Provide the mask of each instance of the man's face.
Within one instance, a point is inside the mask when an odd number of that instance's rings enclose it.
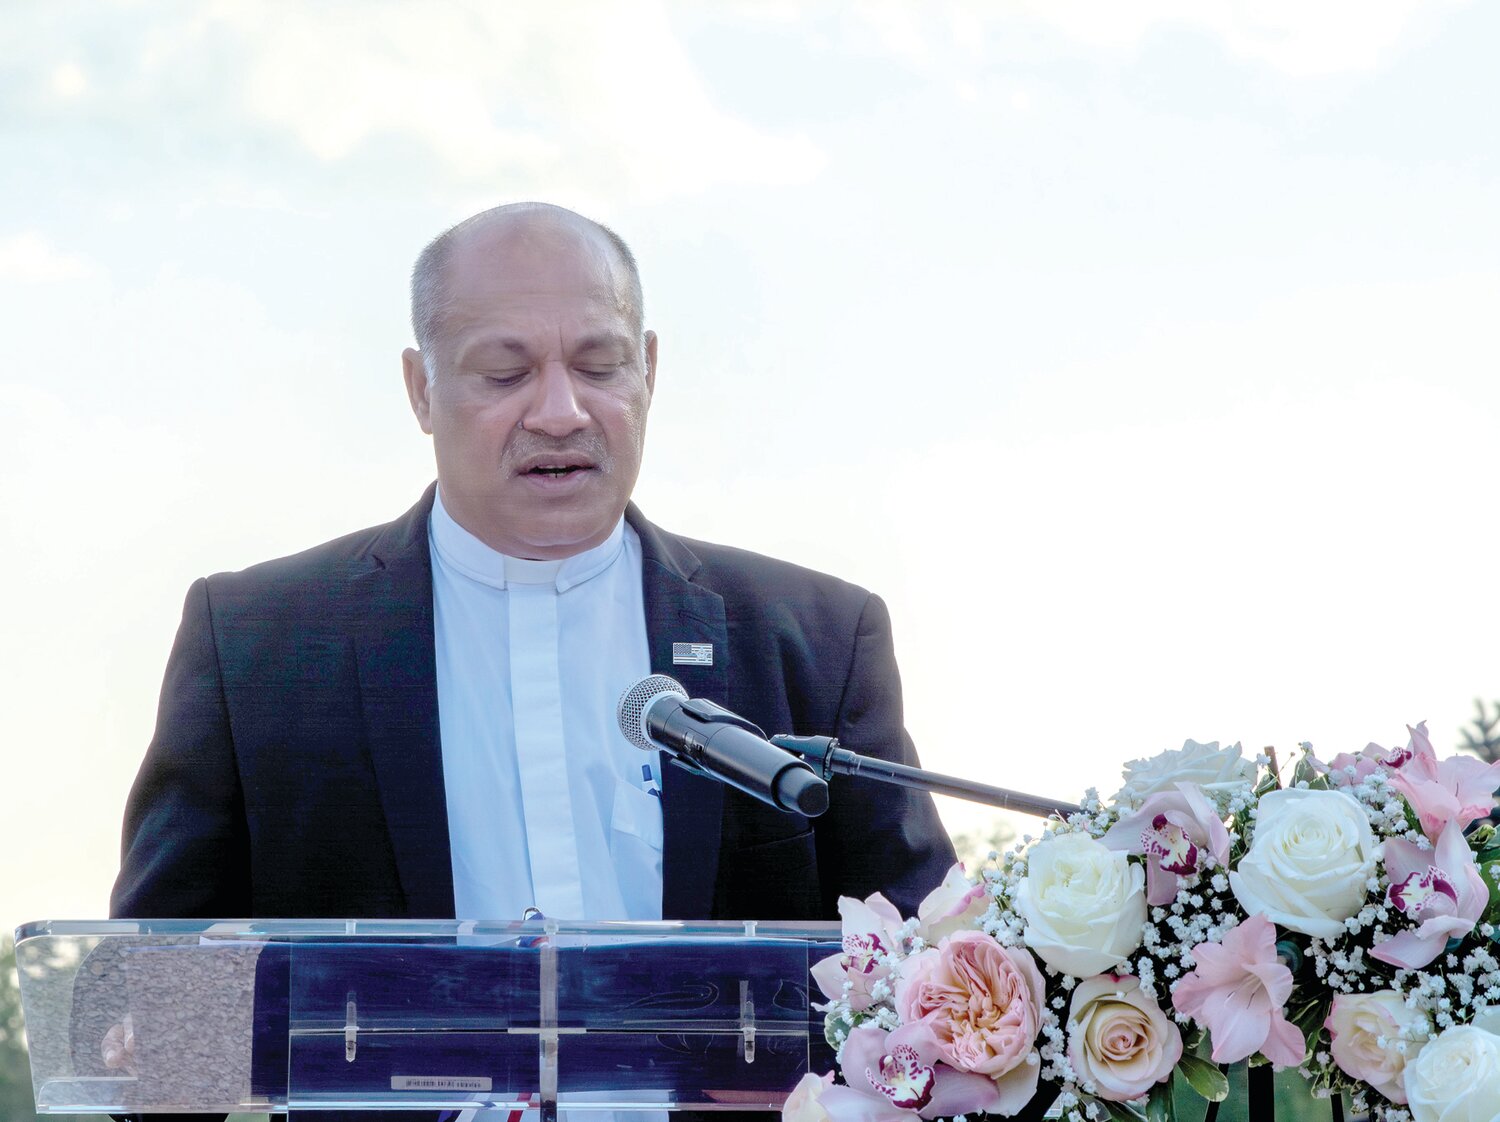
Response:
[[[495,549],[513,556],[556,560],[604,542],[622,514],[638,475],[655,372],[656,344],[624,304],[624,271],[607,244],[591,232],[531,219],[501,223],[464,234],[451,252],[444,275],[449,302],[438,333],[437,354],[425,356],[437,373],[429,385],[420,353],[408,350],[404,357],[407,387],[418,422],[433,438],[443,502],[458,523]]]

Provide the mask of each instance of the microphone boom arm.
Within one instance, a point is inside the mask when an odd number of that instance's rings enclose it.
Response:
[[[1054,815],[1066,816],[1082,809],[1074,803],[1026,794],[907,766],[868,756],[840,747],[837,740],[831,737],[778,734],[769,738],[770,742],[807,760],[826,781],[835,774],[863,777],[885,783],[949,796],[985,805],[1045,818]]]

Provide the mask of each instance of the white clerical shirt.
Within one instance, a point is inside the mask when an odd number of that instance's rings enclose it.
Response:
[[[548,917],[566,920],[660,920],[663,834],[658,756],[631,746],[618,729],[615,706],[626,688],[651,672],[643,606],[641,549],[638,535],[621,520],[604,544],[562,561],[525,560],[498,553],[460,526],[444,508],[439,487],[429,524],[433,576],[438,709],[456,908],[459,919],[515,920],[533,905]]]

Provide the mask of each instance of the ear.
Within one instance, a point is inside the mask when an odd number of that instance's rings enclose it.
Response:
[[[411,407],[424,433],[431,435],[432,431],[430,416],[430,388],[427,376],[426,366],[421,353],[413,348],[407,348],[402,353],[403,373]]]
[[[658,337],[654,331],[646,331],[644,337],[645,347],[644,347],[646,367],[645,374],[648,395],[654,394],[654,384],[657,365],[658,345]]]

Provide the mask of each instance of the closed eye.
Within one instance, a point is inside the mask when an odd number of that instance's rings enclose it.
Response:
[[[524,378],[529,371],[525,368],[492,372],[478,372],[487,384],[502,387],[508,387],[516,384]]]

